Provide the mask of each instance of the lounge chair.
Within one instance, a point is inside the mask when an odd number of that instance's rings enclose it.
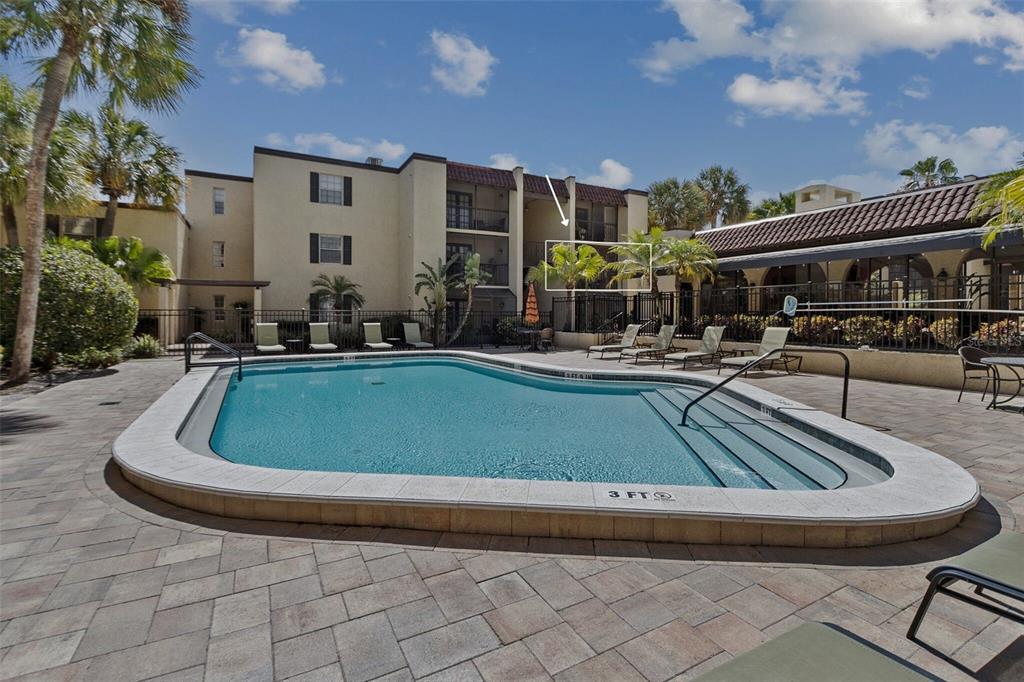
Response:
[[[421,337],[421,332],[419,323],[415,322],[407,322],[402,324],[406,344],[416,349],[434,349],[434,344],[423,341]]]
[[[256,349],[257,353],[283,353],[287,350],[285,346],[280,344],[279,340],[277,323],[256,323]]]
[[[362,347],[377,351],[392,350],[393,348],[392,344],[383,341],[381,327],[381,323],[363,323],[365,341]]]
[[[785,348],[790,328],[786,327],[767,327],[764,332],[759,346],[753,354],[757,357],[764,356],[765,354]],[[789,355],[782,353],[768,358],[748,369],[772,368],[778,363],[782,364],[787,374],[799,371],[802,365],[802,357],[795,355]],[[724,367],[742,368],[754,359],[753,357],[744,357],[741,353],[752,352],[748,349],[740,349],[738,357],[723,358],[719,364],[719,374]],[[796,364],[796,370],[791,370],[792,364]]]
[[[759,682],[864,682],[869,680],[891,682],[917,682],[936,679],[919,672],[895,657],[829,624],[808,622],[728,661],[697,678],[697,682],[735,682],[743,680],[755,680]]]
[[[635,364],[638,364],[640,358],[653,357],[655,359],[669,351],[671,347],[676,327],[675,325],[662,325],[652,346],[624,348],[620,352],[619,361],[624,357],[634,357]]]
[[[635,345],[637,336],[641,327],[639,324],[631,324],[626,327],[621,338],[618,342],[609,344],[594,345],[589,347],[587,353],[587,358],[591,352],[599,352],[602,359],[604,353],[615,351],[620,352]]]
[[[330,352],[338,350],[338,346],[330,342],[329,333],[329,323],[323,322],[319,323],[309,323],[310,339],[310,349],[317,352],[322,351]]]
[[[931,570],[926,576],[929,585],[907,634],[908,638],[916,641],[916,634],[936,592],[1007,618],[1024,625],[1024,611],[999,600],[987,598],[983,600],[948,588],[958,580],[973,585],[975,594],[984,597],[983,590],[1024,603],[1024,535],[1012,532],[998,534],[981,544]]]
[[[695,351],[688,351],[669,353],[662,358],[663,362],[662,367],[664,368],[666,361],[681,361],[684,370],[688,360],[698,360],[704,364],[709,358],[713,359],[720,354],[720,348],[725,328],[724,326],[707,326],[704,331],[700,344]]]

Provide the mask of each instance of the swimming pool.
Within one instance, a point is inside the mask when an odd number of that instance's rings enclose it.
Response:
[[[341,363],[274,363],[247,369],[243,382],[231,375],[208,444],[214,454],[236,463],[285,469],[518,479],[662,484],[795,490],[836,488],[845,485],[883,480],[885,475],[842,452],[734,400],[712,397],[696,406],[687,425],[680,426],[681,410],[702,391],[698,386],[577,380],[543,377],[456,359],[409,358]],[[852,477],[841,461],[855,469]]]

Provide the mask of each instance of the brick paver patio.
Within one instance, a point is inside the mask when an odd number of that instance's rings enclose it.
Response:
[[[950,457],[973,472],[984,490],[984,501],[957,529],[937,539],[880,548],[836,550],[680,545],[443,534],[418,531],[243,521],[209,516],[172,507],[129,486],[110,462],[111,442],[124,427],[182,374],[180,359],[127,362],[104,376],[69,383],[3,404],[0,678],[52,680],[503,680],[685,680],[810,619],[835,623],[945,679],[968,678],[971,671],[1002,679],[1023,679],[1024,627],[938,596],[920,636],[965,669],[903,638],[931,565],[996,533],[1024,529],[1024,420],[1017,414],[984,410],[976,394],[957,405],[952,391],[854,381],[849,416]],[[750,378],[756,385],[835,412],[839,399],[837,378],[769,375]],[[561,352],[529,357],[585,368],[616,364]]]

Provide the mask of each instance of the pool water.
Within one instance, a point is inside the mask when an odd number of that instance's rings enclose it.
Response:
[[[845,471],[828,457],[828,447],[808,437],[797,438],[733,401],[706,399],[691,411],[689,425],[679,426],[682,408],[701,391],[696,388],[667,384],[584,381],[548,378],[456,359],[418,358],[337,363],[276,363],[246,368],[243,382],[231,378],[209,443],[212,451],[232,462],[287,469],[526,479],[792,489],[834,488],[846,481]]]

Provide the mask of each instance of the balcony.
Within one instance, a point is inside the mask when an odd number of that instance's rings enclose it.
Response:
[[[507,263],[503,264],[481,263],[480,268],[482,272],[486,273],[490,276],[484,284],[486,286],[508,286],[509,282],[509,267]]]
[[[617,241],[618,234],[617,229],[617,224],[594,221],[577,219],[576,226],[577,239],[587,241],[598,241],[613,242]]]
[[[448,229],[473,230],[508,233],[509,229],[508,211],[460,206],[449,204],[446,210],[446,225]]]

